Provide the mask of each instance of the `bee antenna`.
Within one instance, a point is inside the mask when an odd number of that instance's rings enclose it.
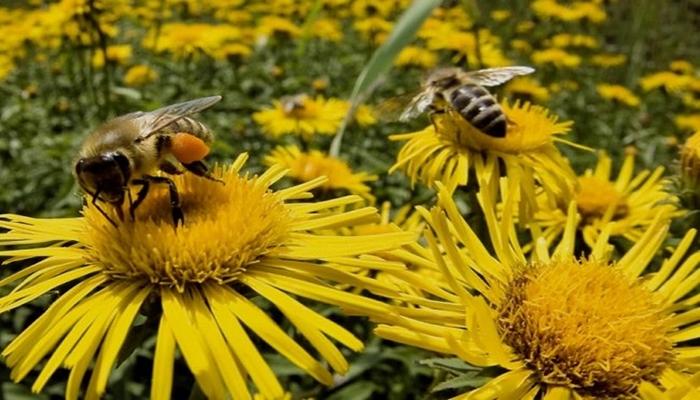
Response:
[[[100,197],[98,197],[101,191],[102,190],[98,188],[95,192],[94,194],[88,192],[92,197],[93,198],[91,203],[116,229],[117,225],[109,216],[99,205],[97,202],[99,198]]]

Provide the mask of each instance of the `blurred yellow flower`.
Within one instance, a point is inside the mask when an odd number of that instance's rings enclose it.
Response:
[[[688,114],[684,115],[677,115],[674,120],[677,127],[683,130],[686,130],[694,132],[696,131],[700,131],[700,114]]]
[[[344,189],[374,203],[374,197],[371,192],[371,188],[365,183],[376,180],[377,176],[362,172],[354,173],[346,162],[317,150],[303,152],[296,146],[291,146],[278,146],[264,158],[264,163],[269,166],[278,165],[288,170],[289,176],[300,182],[309,182],[321,177],[326,177],[326,181],[317,187],[323,190],[333,190]]]
[[[340,25],[338,21],[328,18],[320,18],[315,21],[312,26],[311,33],[316,37],[325,40],[336,42],[342,41],[343,37],[343,33]]]
[[[125,65],[132,59],[132,49],[131,45],[125,44],[123,45],[111,45],[106,48],[106,57],[108,62],[118,65]],[[105,63],[105,54],[100,49],[96,49],[92,58],[92,65],[97,68],[103,67]]]
[[[638,107],[640,103],[640,99],[631,91],[624,86],[609,84],[597,84],[596,87],[598,94],[605,99],[617,101],[631,107]]]
[[[675,60],[670,63],[669,68],[672,71],[676,73],[691,75],[693,74],[695,70],[693,66],[689,61],[685,60]]]
[[[263,37],[267,38],[276,36],[298,37],[301,33],[301,28],[297,26],[294,22],[286,18],[274,16],[265,16],[259,20],[255,31],[257,37]]]
[[[287,134],[298,134],[309,140],[314,134],[332,135],[337,131],[348,109],[347,102],[337,99],[325,99],[321,96],[311,98],[305,95],[295,95],[273,101],[273,106],[253,114],[254,121],[262,126],[264,132],[273,137],[277,137]]]
[[[375,116],[375,112],[372,107],[364,104],[360,104],[356,109],[354,115],[354,121],[358,123],[362,127],[373,125],[377,123],[377,117]],[[349,102],[348,107],[349,109]]]
[[[494,181],[502,174],[516,182],[520,199],[521,215],[528,216],[536,209],[536,192],[541,185],[549,195],[568,197],[576,177],[568,162],[554,145],[555,141],[566,141],[555,137],[569,131],[573,122],[560,122],[543,107],[517,102],[513,105],[503,101],[502,106],[508,122],[507,135],[503,138],[495,138],[482,133],[456,113],[449,113],[434,116],[435,123],[418,132],[390,136],[391,140],[406,141],[390,171],[403,170],[411,180],[412,184],[419,181],[432,187],[437,180],[443,182],[451,193],[458,187],[467,185],[470,171],[475,170],[478,184],[495,185]]]
[[[578,228],[582,233],[585,243],[592,248],[601,234],[612,236],[621,236],[633,243],[638,241],[644,233],[657,219],[665,223],[680,215],[677,198],[666,189],[669,183],[663,176],[664,168],[659,167],[653,171],[645,170],[635,174],[634,169],[634,154],[626,155],[622,166],[616,178],[612,177],[612,159],[601,151],[595,170],[587,170],[583,175],[578,177],[573,198],[577,206],[576,219]],[[557,242],[564,233],[566,225],[569,199],[564,199],[554,202],[544,196],[540,196],[538,211],[533,219],[543,232],[537,236],[543,238],[550,245]]]
[[[536,79],[529,77],[519,77],[514,79],[507,84],[505,88],[506,93],[515,96],[523,96],[539,102],[546,102],[549,98],[549,90],[540,84]]]
[[[535,22],[530,20],[525,20],[527,21],[522,21],[517,23],[515,29],[517,33],[527,33],[531,31],[535,26]]]
[[[392,309],[385,303],[334,288],[330,283],[348,284],[382,295],[391,294],[391,288],[365,275],[360,277],[345,271],[367,264],[364,256],[402,246],[415,240],[415,234],[407,232],[386,232],[381,234],[344,236],[315,233],[322,230],[378,221],[377,209],[366,207],[344,212],[337,209],[362,201],[358,196],[348,196],[317,203],[297,201],[311,196],[308,191],[323,184],[323,178],[277,191],[269,190],[272,184],[284,176],[284,167],[274,166],[261,175],[251,177],[238,173],[247,158],[242,155],[230,166],[213,170],[225,185],[188,174],[176,176],[186,223],[173,228],[167,190],[152,190],[136,212],[136,220],[127,219],[114,226],[88,201],[81,218],[39,219],[7,214],[0,217],[0,245],[6,248],[0,254],[13,260],[34,259],[33,263],[0,281],[1,286],[18,283],[13,290],[0,298],[0,312],[7,312],[50,292],[62,292],[35,321],[4,348],[3,355],[14,381],[20,381],[39,366],[32,390],[40,392],[60,366],[70,369],[64,396],[71,400],[81,395],[81,383],[90,364],[95,364],[83,395],[91,400],[104,396],[111,371],[140,310],[147,302],[158,304],[149,312],[158,320],[150,398],[171,399],[175,356],[180,353],[206,397],[251,399],[251,390],[257,390],[264,398],[282,398],[285,394],[274,372],[259,351],[257,342],[275,350],[297,367],[326,385],[334,383],[328,366],[341,375],[348,371],[348,362],[330,338],[352,350],[361,350],[364,344],[345,329],[298,301],[297,296],[338,306],[357,315],[387,314]],[[282,329],[250,296],[262,296],[290,322]],[[370,268],[398,268],[397,262],[385,262],[375,255]],[[290,327],[303,339],[303,343],[290,336]],[[105,210],[117,222],[117,212],[111,208]]]
[[[380,17],[374,16],[376,17],[370,17],[363,19],[357,20],[353,23],[353,27],[359,32],[361,33],[364,38],[374,44],[381,44],[393,27],[392,23]]]
[[[561,4],[554,0],[534,0],[530,5],[533,11],[539,16],[545,18],[553,18],[568,22],[574,22],[586,19],[591,22],[596,23],[601,23],[607,19],[607,15],[602,5],[590,2],[582,1],[575,1],[565,4]]]
[[[536,50],[531,53],[531,60],[537,65],[551,64],[557,67],[570,68],[577,68],[581,63],[581,57],[575,54],[569,53],[562,49],[556,48],[548,48],[550,49]]]
[[[167,23],[162,26],[158,41],[153,45],[150,38],[145,38],[142,45],[157,52],[166,52],[171,54],[177,59],[189,57],[196,57],[205,54],[211,57],[222,57],[221,51],[224,46],[232,43],[236,43],[245,38],[244,33],[239,29],[230,25],[216,25],[200,23],[195,24],[177,23]]]
[[[4,55],[0,55],[0,81],[4,79],[14,70],[14,63],[11,58]]]
[[[448,31],[438,35],[432,36],[426,39],[426,45],[429,50],[450,50],[456,54],[455,63],[460,58],[466,58],[469,68],[475,68],[479,67],[478,56],[480,56],[481,66],[491,67],[511,65],[513,64],[505,55],[502,50],[501,45],[500,38],[492,33],[487,29],[481,29],[479,32],[479,51],[477,52],[476,40],[473,32],[453,31]]]
[[[684,187],[691,190],[697,194],[700,194],[700,128],[686,140],[681,149],[680,156],[681,161],[680,165],[681,169],[681,177],[684,183]]]
[[[377,17],[385,18],[389,17],[394,10],[395,5],[393,0],[382,1],[370,0],[353,0],[350,5],[350,9],[355,19],[360,20],[368,18]]]
[[[561,33],[553,36],[545,41],[545,45],[557,48],[580,47],[594,49],[599,47],[597,39],[594,37],[589,35]]]
[[[624,54],[597,54],[590,57],[590,62],[594,65],[599,66],[605,68],[609,68],[619,66],[625,64],[627,60],[627,56]]]
[[[147,65],[140,64],[130,67],[126,72],[124,76],[124,82],[126,86],[134,87],[138,87],[143,86],[154,81],[158,79],[158,75],[157,72]]]
[[[511,47],[516,50],[522,53],[529,53],[532,51],[532,47],[528,41],[521,39],[515,39],[510,42]]]
[[[688,252],[697,232],[691,228],[655,273],[644,273],[664,247],[668,227],[656,220],[638,241],[618,260],[613,259],[605,236],[598,240],[589,256],[581,258],[575,247],[574,207],[569,207],[565,232],[552,253],[538,239],[536,249],[529,258],[524,255],[512,219],[497,220],[493,214],[494,196],[485,189],[478,194],[481,207],[485,213],[488,239],[478,235],[465,220],[448,191],[441,189],[436,207],[421,212],[429,226],[424,236],[433,259],[427,259],[439,273],[438,278],[408,271],[399,272],[408,285],[422,290],[424,294],[404,290],[395,309],[402,318],[380,319],[375,333],[386,339],[459,358],[473,366],[501,372],[483,385],[459,395],[454,399],[505,399],[640,398],[645,400],[662,398],[650,394],[673,388],[679,398],[696,389],[690,380],[700,369],[696,362],[700,315],[695,311],[700,298],[695,291],[700,281],[697,271],[700,253]],[[505,201],[512,205],[517,198],[510,197]]]
[[[644,76],[640,80],[640,85],[644,91],[650,91],[659,88],[663,88],[670,92],[679,91],[688,87],[693,82],[693,77],[686,75],[681,75],[667,71],[663,71]]]
[[[399,66],[415,66],[426,69],[434,68],[438,60],[437,54],[429,50],[416,46],[406,46],[399,54],[394,63]]]
[[[490,15],[493,20],[499,22],[505,21],[506,20],[510,18],[512,14],[511,14],[510,10],[504,9],[496,9],[498,10],[493,10]]]

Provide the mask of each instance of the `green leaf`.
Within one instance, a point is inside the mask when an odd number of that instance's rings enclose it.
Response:
[[[432,390],[432,392],[436,392],[449,389],[470,389],[480,387],[493,378],[485,376],[480,376],[478,371],[473,371],[461,375],[455,378],[448,380],[437,385]]]
[[[358,400],[364,400],[370,398],[378,388],[376,384],[366,381],[358,381],[344,387],[326,398],[329,400],[343,400],[347,399]]]
[[[401,16],[387,39],[373,54],[369,62],[362,70],[355,83],[350,99],[351,106],[332,143],[329,151],[330,155],[338,157],[343,135],[346,127],[357,106],[363,102],[377,85],[380,80],[390,69],[395,58],[402,49],[412,41],[421,26],[435,8],[440,5],[441,0],[415,0],[412,4]]]
[[[425,365],[431,368],[443,370],[457,374],[461,374],[467,371],[480,371],[482,368],[474,366],[458,358],[432,358],[419,361],[420,364]]]

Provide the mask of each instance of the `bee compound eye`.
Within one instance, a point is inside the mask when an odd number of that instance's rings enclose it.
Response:
[[[118,165],[123,177],[125,181],[128,181],[130,177],[130,166],[129,159],[123,154],[118,152],[114,154],[113,159]]]

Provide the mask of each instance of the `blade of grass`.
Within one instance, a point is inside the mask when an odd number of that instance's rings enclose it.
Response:
[[[435,7],[440,6],[441,0],[414,0],[411,6],[401,15],[387,39],[374,53],[356,80],[350,99],[350,107],[331,144],[329,154],[335,157],[339,156],[343,135],[348,123],[358,105],[363,102],[377,85],[380,79],[390,70],[394,59],[402,49],[412,41],[419,29]]]
[[[306,18],[303,23],[301,37],[299,41],[296,49],[296,53],[297,57],[302,57],[305,53],[307,44],[311,36],[312,30],[314,23],[318,20],[323,4],[323,0],[315,0]]]

